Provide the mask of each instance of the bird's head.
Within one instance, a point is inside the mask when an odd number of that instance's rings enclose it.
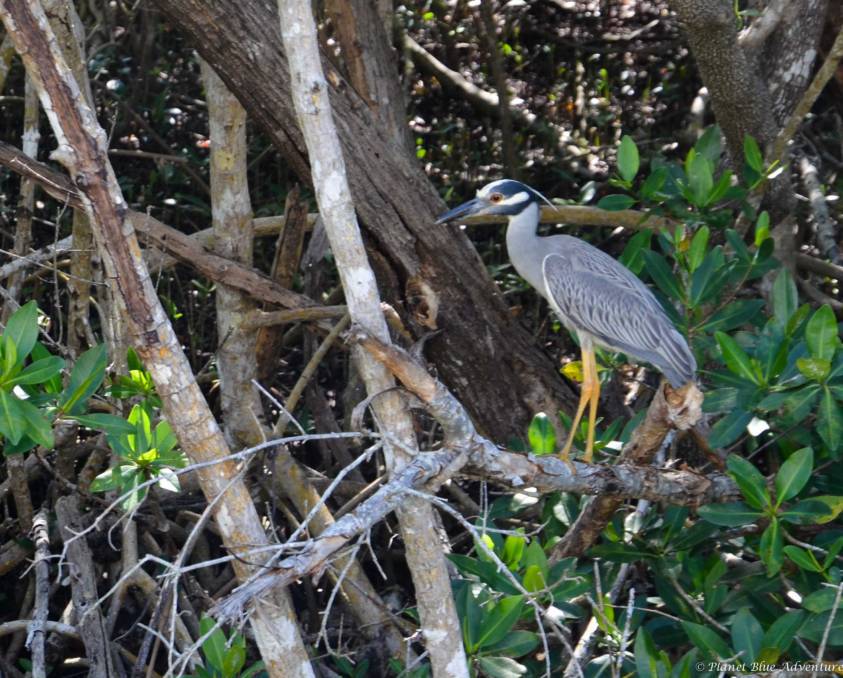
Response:
[[[477,215],[494,215],[515,216],[519,214],[530,205],[539,203],[543,201],[550,205],[550,201],[537,191],[518,181],[507,179],[502,179],[490,183],[478,190],[475,198],[441,215],[437,220],[436,224],[442,224],[466,217]]]

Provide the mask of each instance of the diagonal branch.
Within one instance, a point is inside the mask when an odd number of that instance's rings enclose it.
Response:
[[[315,540],[281,547],[280,556],[284,555],[284,549],[299,549],[271,566],[270,570],[237,590],[219,606],[217,613],[225,617],[234,617],[273,584],[285,583],[321,570],[329,559],[357,535],[373,526],[406,502],[410,490],[434,493],[449,479],[461,473],[484,477],[511,488],[533,487],[539,494],[560,491],[608,497],[617,502],[630,497],[693,507],[716,502],[733,501],[740,495],[737,487],[727,475],[716,473],[704,476],[688,471],[664,470],[627,463],[610,466],[573,461],[569,464],[554,456],[535,457],[501,450],[477,433],[464,407],[440,382],[434,379],[402,349],[382,342],[357,326],[350,336],[393,373],[405,387],[420,399],[444,429],[444,446],[443,450],[418,455],[370,498],[334,523]],[[652,405],[646,419],[636,430],[628,447],[630,459],[637,461],[654,446],[658,447],[671,428],[687,425],[699,415],[699,391],[667,392]]]

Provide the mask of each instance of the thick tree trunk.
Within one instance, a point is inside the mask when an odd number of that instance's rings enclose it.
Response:
[[[718,122],[724,133],[733,162],[741,163],[743,159],[743,143],[745,135],[751,135],[764,147],[773,140],[776,130],[771,97],[754,64],[739,44],[733,8],[728,0],[671,0],[671,5],[678,15],[685,29],[687,38],[703,80],[711,95],[712,106]]]
[[[427,292],[415,297],[416,304],[403,310],[420,321],[412,324],[418,335],[433,326],[444,331],[429,342],[429,354],[443,379],[469,408],[482,429],[498,442],[522,434],[533,413],[573,405],[573,395],[560,378],[555,365],[544,355],[528,332],[511,315],[466,236],[458,230],[433,225],[434,218],[445,206],[417,163],[376,126],[369,107],[334,70],[326,69],[327,79],[332,86],[331,99],[356,208],[370,240],[406,287]],[[293,111],[288,65],[282,51],[276,10],[271,0],[155,0],[166,16],[188,36],[245,107],[253,119],[262,126],[299,176],[310,182],[305,146]],[[403,300],[388,299],[400,307]]]

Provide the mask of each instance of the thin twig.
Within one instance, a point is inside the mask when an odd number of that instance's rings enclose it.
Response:
[[[841,581],[836,588],[836,593],[833,605],[829,614],[829,617],[825,626],[819,649],[818,649],[815,663],[818,665],[822,663],[830,634],[843,594],[843,581]],[[816,678],[817,674],[816,668],[812,673],[812,678]]]

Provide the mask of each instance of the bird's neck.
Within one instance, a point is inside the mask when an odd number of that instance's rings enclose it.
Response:
[[[543,243],[537,232],[540,210],[538,203],[531,203],[520,213],[509,218],[509,223],[506,234],[506,241],[509,258],[519,275],[540,292],[544,289],[542,265],[543,255]]]

